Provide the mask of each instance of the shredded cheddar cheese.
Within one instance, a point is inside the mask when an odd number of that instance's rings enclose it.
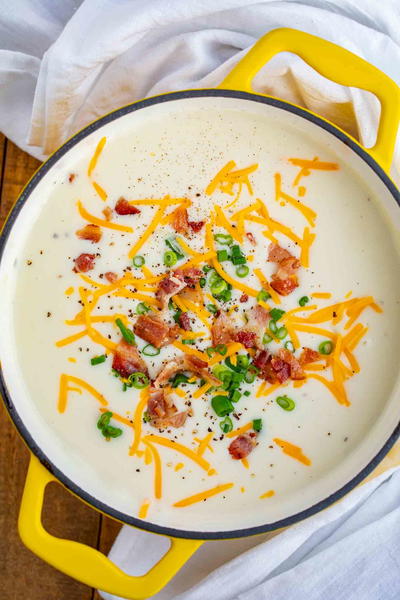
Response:
[[[146,501],[142,503],[139,510],[138,517],[141,519],[145,519],[147,516],[150,505],[150,501]]]
[[[197,454],[190,449],[183,445],[177,442],[172,441],[167,438],[151,434],[144,437],[143,440],[153,444],[158,444],[171,449],[175,451],[183,454],[189,458],[194,462],[200,467],[206,471],[208,471],[210,467],[209,463],[202,457]]]
[[[107,193],[97,182],[93,181],[92,180],[92,185],[99,196],[104,202],[106,200],[108,196]]]
[[[274,490],[269,490],[258,497],[261,499],[263,499],[273,497],[275,494]]]
[[[234,483],[228,483],[220,485],[210,489],[191,496],[174,503],[173,506],[176,507],[185,507],[195,503],[200,502],[213,496],[221,493],[230,489],[234,486]]]
[[[90,177],[97,164],[97,162],[102,151],[106,143],[106,137],[102,137],[97,145],[97,146],[93,155],[89,163],[87,175]]]
[[[277,438],[273,438],[273,442],[280,446],[283,452],[289,456],[308,466],[311,465],[311,461],[308,457],[304,455],[301,448],[287,441]]]

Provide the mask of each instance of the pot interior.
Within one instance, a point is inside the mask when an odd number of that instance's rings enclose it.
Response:
[[[192,96],[170,95],[121,110],[88,129],[62,148],[33,179],[6,229],[0,271],[2,295],[0,357],[11,412],[36,452],[51,463],[64,482],[88,501],[126,522],[178,535],[230,537],[265,529],[282,520],[286,523],[335,494],[362,472],[383,448],[398,424],[400,409],[398,385],[400,314],[399,241],[399,210],[392,187],[377,167],[375,172],[353,148],[298,112],[290,112],[277,102],[268,103],[229,92],[194,92]],[[196,451],[194,438],[203,439],[211,429],[215,439],[203,456],[217,472],[212,476],[193,461],[169,448],[158,447],[162,462],[163,499],[153,499],[154,463],[145,465],[145,456],[129,456],[134,430],[122,425],[123,435],[107,442],[96,427],[100,404],[85,390],[70,392],[65,413],[56,410],[61,372],[86,380],[107,399],[110,410],[131,419],[140,396],[135,389],[122,390],[121,382],[110,374],[111,360],[91,367],[90,358],[104,354],[104,349],[86,336],[69,345],[57,348],[54,342],[80,331],[83,327],[64,324],[80,311],[78,286],[92,287],[72,271],[73,259],[82,252],[98,253],[95,270],[86,274],[99,282],[106,271],[122,274],[128,265],[127,252],[154,214],[154,206],[141,206],[141,215],[112,217],[112,221],[133,226],[133,234],[104,229],[101,247],[76,238],[75,232],[86,224],[76,209],[78,201],[102,220],[104,206],[114,207],[120,196],[129,199],[187,197],[193,201],[191,219],[208,221],[212,202],[224,207],[235,198],[219,190],[210,197],[204,192],[211,179],[231,159],[239,169],[258,162],[258,169],[250,175],[253,195],[244,187],[237,208],[262,198],[272,218],[301,233],[308,222],[293,206],[275,200],[275,173],[281,173],[282,189],[298,199],[299,186],[291,185],[299,170],[288,161],[290,156],[338,163],[339,171],[313,171],[301,181],[307,192],[300,200],[316,212],[316,239],[310,251],[310,268],[302,270],[298,289],[281,301],[285,311],[297,307],[300,297],[323,292],[332,293],[329,299],[310,300],[322,307],[342,302],[350,291],[353,297],[373,296],[382,313],[367,307],[359,319],[368,330],[354,353],[362,369],[345,383],[350,405],[342,406],[319,380],[310,378],[301,388],[292,383],[270,395],[255,397],[261,381],[250,385],[251,395],[237,402],[235,428],[260,417],[264,422],[258,445],[248,458],[249,468],[230,457],[218,420],[210,407],[209,395],[191,401],[193,413],[184,428],[160,432],[144,423],[145,431],[173,439]],[[227,482],[235,483],[231,489],[210,499],[181,508],[172,506],[180,499]],[[146,247],[146,265],[156,274],[163,272],[164,235]],[[137,300],[109,294],[101,307],[134,317]],[[266,260],[268,240],[260,238],[249,267],[261,267],[270,279],[275,266]],[[283,453],[275,439],[290,440],[311,460],[310,466]],[[171,345],[149,360],[153,373],[180,352]],[[88,177],[88,165],[96,147],[103,136],[107,140],[92,176]],[[111,322],[97,325],[105,337],[117,341],[119,332]],[[275,401],[283,393],[296,401],[295,411],[284,411]],[[316,348],[324,337],[304,332],[300,344]],[[150,500],[147,519],[137,519],[141,505]],[[296,254],[295,243],[278,235],[280,243]],[[344,318],[333,329],[346,335]],[[107,193],[103,201],[93,182]],[[271,489],[275,495],[261,499]],[[258,225],[247,222],[249,231]]]

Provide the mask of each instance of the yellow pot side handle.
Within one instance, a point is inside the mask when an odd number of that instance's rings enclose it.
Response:
[[[296,54],[319,73],[338,84],[360,88],[373,93],[377,96],[381,104],[381,114],[379,128],[375,146],[367,150],[384,169],[389,171],[392,160],[400,116],[400,89],[394,81],[374,66],[347,50],[323,39],[301,31],[287,28],[281,28],[269,32],[259,40],[233,69],[218,87],[224,89],[240,90],[254,93],[252,86],[253,79],[257,73],[272,57],[281,52],[290,52]]]
[[[83,544],[50,535],[43,527],[41,517],[45,488],[52,481],[57,481],[42,465],[37,458],[32,455],[30,462],[20,510],[18,526],[21,539],[30,550],[57,569],[89,586],[97,588],[118,596],[134,600],[144,599],[154,595],[165,586],[168,582],[198,548],[203,542],[199,540],[194,540],[171,538],[171,545],[168,551],[149,572],[141,576],[128,576],[99,551]]]

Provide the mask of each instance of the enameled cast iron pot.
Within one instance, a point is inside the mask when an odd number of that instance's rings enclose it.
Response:
[[[4,259],[12,232],[18,227],[20,213],[38,183],[64,154],[73,150],[76,144],[95,130],[133,111],[138,111],[151,105],[192,98],[225,97],[239,99],[245,111],[249,101],[267,105],[266,109],[275,110],[279,119],[293,116],[320,139],[329,139],[331,145],[343,153],[346,159],[365,181],[375,188],[394,222],[399,219],[400,194],[388,176],[400,115],[400,90],[393,81],[367,62],[345,50],[319,38],[295,30],[279,29],[268,34],[259,41],[216,89],[182,91],[158,96],[131,104],[115,111],[91,124],[71,138],[42,165],[24,189],[9,217],[1,236],[0,259]],[[128,598],[137,599],[151,596],[161,589],[205,540],[231,538],[257,534],[290,525],[327,507],[351,490],[371,472],[387,453],[399,435],[400,398],[394,399],[391,413],[379,431],[373,455],[365,456],[363,462],[355,464],[351,476],[345,481],[339,482],[335,492],[322,499],[318,498],[305,510],[299,510],[283,519],[250,529],[239,529],[235,531],[197,532],[167,528],[136,519],[98,501],[86,490],[80,488],[55,465],[54,457],[43,449],[22,409],[29,402],[29,398],[11,397],[5,368],[1,378],[2,393],[10,416],[31,452],[31,459],[20,511],[19,530],[22,540],[33,552],[58,569],[88,585]],[[381,102],[380,126],[375,146],[367,150],[349,135],[318,115],[282,100],[257,94],[252,90],[252,81],[257,73],[271,57],[282,51],[294,52],[323,75],[340,84],[362,88],[375,94]],[[96,550],[82,544],[52,536],[42,527],[41,516],[45,488],[53,479],[58,481],[92,507],[124,523],[171,537],[171,546],[165,556],[146,575],[135,577],[126,575],[105,556]],[[5,356],[0,356],[3,368]]]

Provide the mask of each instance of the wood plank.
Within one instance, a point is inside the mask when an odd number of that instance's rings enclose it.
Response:
[[[0,421],[2,425],[2,434],[0,440],[0,598],[7,600],[26,598],[30,600],[91,600],[94,590],[60,573],[39,559],[24,547],[18,536],[17,529],[17,518],[27,468],[29,453],[8,417],[2,403],[0,403]],[[44,524],[51,533],[96,546],[99,540],[100,515],[73,496],[57,484],[51,484],[47,489],[43,519]],[[0,164],[4,167],[0,200],[0,223],[2,222],[17,198],[22,188],[40,163],[20,150],[8,140],[4,145],[4,138],[0,138]],[[5,160],[2,160],[2,153],[6,147]]]

